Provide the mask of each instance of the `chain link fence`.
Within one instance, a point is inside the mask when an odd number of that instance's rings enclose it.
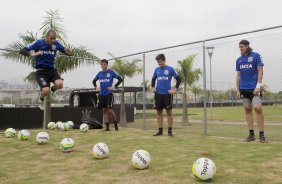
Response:
[[[140,59],[139,65],[143,68],[143,72],[130,78],[125,78],[125,86],[143,87],[145,92],[125,93],[125,104],[136,107],[134,122],[128,122],[127,127],[140,129],[153,130],[157,130],[156,112],[153,108],[154,98],[154,94],[150,92],[150,84],[154,69],[158,66],[155,60],[156,54],[164,53],[167,59],[167,64],[175,68],[179,67],[177,61],[185,59],[187,56],[195,54],[193,69],[199,68],[202,72],[201,78],[187,89],[188,99],[188,114],[189,124],[183,124],[182,119],[183,113],[182,109],[183,103],[183,85],[173,99],[174,107],[173,111],[174,117],[174,130],[175,134],[191,133],[195,134],[235,138],[245,138],[248,133],[244,110],[240,100],[236,99],[236,75],[235,66],[236,60],[240,55],[239,46],[239,41],[243,39],[249,40],[254,51],[260,53],[265,63],[263,82],[263,110],[265,117],[265,133],[267,138],[274,141],[282,141],[282,82],[281,71],[282,65],[281,61],[282,57],[281,47],[282,43],[282,28],[278,28],[262,30],[214,39],[210,39],[182,45],[142,52],[120,58],[130,61],[134,59]],[[26,105],[37,106],[38,86],[24,81],[24,77],[13,79],[8,79],[4,76],[0,76],[6,79],[0,80],[0,106],[19,105]],[[69,101],[69,94],[74,86],[70,86],[59,92],[60,100],[52,105],[54,106],[67,105]],[[115,94],[115,104],[120,104],[120,94]],[[208,53],[207,47],[213,47],[212,58]],[[164,117],[164,128],[167,128],[167,121]],[[84,73],[84,67],[78,69],[79,72]],[[254,113],[254,126],[256,124],[255,115]],[[254,131],[258,132],[257,126]],[[143,81],[145,81],[145,85],[143,86]],[[99,65],[94,66],[99,68]]]

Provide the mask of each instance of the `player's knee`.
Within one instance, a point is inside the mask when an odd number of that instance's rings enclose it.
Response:
[[[62,89],[63,87],[63,81],[61,80],[56,80],[54,84],[55,84],[57,90],[58,89]]]
[[[105,108],[103,108],[102,111],[103,113],[107,113],[107,109]]]
[[[50,92],[50,88],[48,87],[44,87],[43,89],[42,87],[41,93],[45,96],[49,95]]]
[[[157,114],[158,116],[162,116],[163,114],[163,110],[157,110]]]
[[[246,113],[251,113],[252,111],[252,107],[250,106],[245,106],[244,108]]]
[[[170,109],[166,110],[167,116],[172,116],[172,111],[173,110]]]
[[[261,114],[262,112],[262,108],[259,106],[255,106],[254,109],[257,114]]]

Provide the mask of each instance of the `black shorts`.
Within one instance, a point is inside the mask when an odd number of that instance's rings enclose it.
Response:
[[[155,99],[154,108],[158,110],[165,109],[172,109],[173,95],[169,94],[157,94],[156,92],[155,97]]]
[[[253,93],[254,89],[249,89],[251,90],[247,89],[240,89],[240,97],[241,99],[245,98],[251,100],[251,102],[254,97],[254,94]],[[262,95],[262,92],[260,92],[259,96],[261,99]]]
[[[36,71],[36,78],[37,82],[41,89],[45,87],[50,87],[50,83],[52,82],[53,84],[56,80],[60,79],[63,80],[59,74],[58,73],[56,69],[40,69]]]
[[[99,99],[98,105],[98,109],[107,108],[113,108],[114,96],[113,94],[109,94],[102,96],[103,95],[99,95],[98,101]]]

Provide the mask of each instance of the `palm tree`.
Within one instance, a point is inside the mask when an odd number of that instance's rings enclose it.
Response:
[[[178,66],[177,71],[182,80],[184,86],[183,95],[183,110],[182,123],[185,125],[189,125],[188,121],[187,98],[187,87],[191,86],[197,81],[198,81],[202,73],[200,69],[199,68],[193,69],[194,60],[196,56],[195,54],[191,55],[180,61],[178,61]]]
[[[43,32],[42,33],[40,38],[44,38],[49,30],[55,30],[57,34],[57,40],[70,49],[73,53],[73,57],[68,57],[58,52],[56,60],[56,67],[59,73],[61,74],[74,69],[82,65],[87,64],[91,65],[95,63],[98,58],[89,52],[85,46],[80,46],[76,47],[68,43],[67,40],[66,31],[63,25],[63,19],[60,15],[58,10],[45,11],[47,15],[44,19],[39,31]],[[33,67],[35,66],[35,59],[30,57],[25,57],[19,54],[18,55],[19,50],[23,48],[27,45],[30,44],[38,39],[37,33],[33,33],[32,31],[28,31],[24,34],[19,34],[19,40],[11,43],[6,46],[7,51],[2,54],[5,58],[10,60],[23,63]],[[25,79],[31,82],[37,81],[35,79],[35,72],[31,72]],[[84,58],[89,58],[86,60],[82,59]]]
[[[194,95],[195,99],[195,108],[196,106],[197,102],[196,104],[196,99],[197,95],[201,94],[202,90],[203,89],[199,86],[194,84],[194,85],[191,86],[191,91]]]
[[[142,60],[137,59],[133,59],[132,61],[123,60],[119,58],[117,58],[110,53],[107,53],[113,58],[114,58],[115,63],[113,64],[111,68],[117,72],[120,75],[123,80],[122,85],[121,99],[120,118],[120,125],[125,127],[127,124],[125,106],[124,87],[125,82],[125,78],[127,77],[131,78],[137,74],[139,74],[142,72],[142,68],[137,64]]]

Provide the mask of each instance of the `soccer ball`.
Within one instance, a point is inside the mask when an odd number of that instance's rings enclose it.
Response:
[[[36,137],[36,141],[40,144],[45,144],[49,141],[49,137],[48,133],[44,132],[39,132]]]
[[[143,169],[147,168],[150,164],[151,160],[150,155],[147,151],[143,150],[138,150],[134,152],[132,156],[132,163],[133,167],[137,168],[138,169]]]
[[[80,125],[80,130],[83,132],[85,132],[89,130],[89,126],[85,123],[84,123]]]
[[[59,121],[56,123],[56,127],[57,129],[61,129],[62,123],[63,122]]]
[[[69,129],[69,124],[67,123],[62,123],[60,129],[64,131],[70,130]]]
[[[68,123],[70,128],[73,128],[74,127],[74,123],[71,121],[67,121],[67,123]]]
[[[60,146],[61,151],[65,152],[69,152],[73,151],[74,147],[74,140],[70,138],[65,138],[61,141]]]
[[[28,140],[30,137],[30,132],[29,131],[24,129],[24,130],[19,131],[18,135],[18,139],[21,140]]]
[[[12,128],[8,128],[7,130],[6,128],[5,135],[8,139],[9,138],[15,137],[16,133],[16,130]]]
[[[54,122],[49,122],[47,126],[48,129],[54,130],[56,127],[56,123]]]
[[[93,150],[93,157],[96,158],[100,158],[98,159],[105,158],[109,155],[109,150],[108,146],[104,143],[96,143],[98,144],[94,145]]]
[[[198,158],[194,163],[192,167],[192,171],[195,177],[203,181],[211,180],[212,178],[216,173],[216,167],[214,163],[211,159],[207,158]]]

